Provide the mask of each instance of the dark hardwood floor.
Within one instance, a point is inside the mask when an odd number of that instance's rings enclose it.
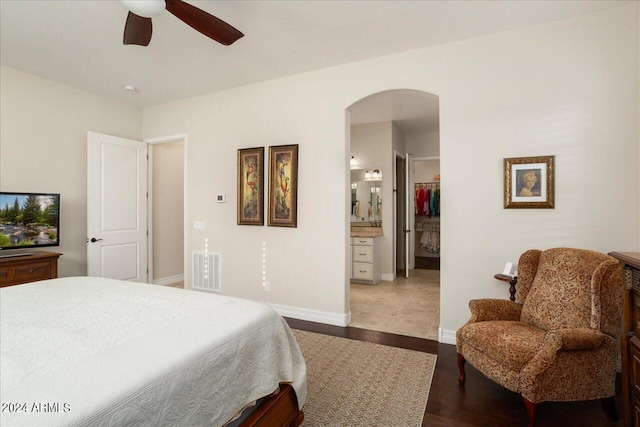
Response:
[[[466,368],[466,382],[464,386],[458,386],[458,371],[455,346],[429,340],[349,327],[340,327],[292,319],[286,319],[290,327],[302,330],[431,353],[438,356],[434,376],[422,425],[431,427],[448,426],[471,426],[512,427],[527,426],[527,416],[520,395],[507,390],[488,379],[467,363]],[[623,426],[623,421],[608,422],[599,400],[579,402],[547,402],[542,404],[538,412],[536,427],[606,427]],[[618,414],[622,414],[621,396],[618,388],[616,403]]]

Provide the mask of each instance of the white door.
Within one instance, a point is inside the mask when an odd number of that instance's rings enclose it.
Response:
[[[87,249],[88,275],[147,283],[147,143],[112,136],[89,132],[87,148]]]

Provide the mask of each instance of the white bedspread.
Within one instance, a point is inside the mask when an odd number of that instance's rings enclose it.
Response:
[[[306,398],[306,366],[294,337],[283,319],[269,305],[212,294],[158,286],[91,277],[74,277],[1,288],[0,293],[0,394],[2,406],[1,426],[35,425],[124,426],[128,425],[171,426],[216,426],[224,423],[246,404],[274,391],[280,382],[292,382],[301,408]]]

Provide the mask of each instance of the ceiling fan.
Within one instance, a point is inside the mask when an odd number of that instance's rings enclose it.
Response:
[[[124,30],[123,45],[131,44],[143,46],[148,46],[150,42],[152,33],[152,25],[151,18],[160,15],[165,9],[190,26],[210,38],[224,45],[230,45],[245,35],[229,24],[214,16],[181,0],[120,0],[129,10]]]

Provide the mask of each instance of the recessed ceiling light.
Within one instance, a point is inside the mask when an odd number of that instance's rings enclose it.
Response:
[[[137,91],[136,87],[129,85],[128,85],[123,88],[127,91],[133,92]]]

